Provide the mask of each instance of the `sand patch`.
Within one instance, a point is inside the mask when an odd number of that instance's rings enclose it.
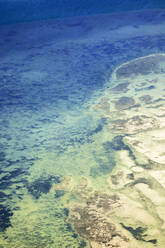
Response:
[[[159,170],[161,171],[150,171],[149,174],[155,179],[159,182],[159,185],[160,183],[162,187],[165,188],[165,171],[163,170]]]
[[[143,183],[138,183],[140,184],[136,184],[135,187],[143,193],[141,194],[144,194],[148,199],[149,197],[149,200],[153,202],[153,204],[157,205],[158,206],[165,204],[165,197],[161,196],[160,195],[157,191],[150,188],[149,187],[148,185]]]

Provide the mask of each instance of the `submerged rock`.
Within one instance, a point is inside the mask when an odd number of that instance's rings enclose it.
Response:
[[[149,95],[144,95],[140,97],[139,96],[139,100],[145,103],[146,104],[147,104],[151,103],[152,99],[153,98]]]
[[[115,138],[106,139],[102,144],[107,154],[114,150],[115,156],[115,166],[110,173],[108,181],[110,189],[120,197],[120,205],[113,210],[113,223],[116,229],[117,223],[121,223],[122,228],[129,232],[131,236],[130,240],[136,240],[141,247],[153,247],[153,245],[163,248],[165,240],[164,229],[165,231],[165,216],[164,211],[165,195],[164,191],[165,185],[164,175],[165,155],[164,149],[165,141],[165,118],[164,97],[165,54],[156,54],[133,60],[118,67],[112,76],[115,81],[120,80],[130,81],[129,91],[124,90],[124,85],[120,84],[104,94],[109,97],[111,106],[111,112],[102,115],[107,119],[107,126],[103,137],[109,137],[116,134]],[[108,220],[111,224],[111,212],[109,204],[106,209],[100,204],[93,204],[99,213],[102,208],[104,216],[108,213],[110,218]],[[107,244],[99,243],[94,238],[91,242],[91,247],[108,247]],[[113,245],[113,238],[110,242],[110,247],[129,247],[124,244]],[[120,92],[120,99],[116,94]],[[137,246],[132,244],[131,248]],[[124,233],[123,229],[120,233]]]
[[[115,103],[115,108],[118,110],[122,110],[127,109],[133,106],[135,103],[134,99],[131,97],[122,97],[117,101]]]
[[[142,75],[146,75],[152,73],[160,73],[164,71],[164,69],[162,65],[165,63],[165,55],[163,54],[154,54],[148,56],[139,58],[131,61],[127,63],[125,63],[118,68],[116,72],[116,77],[117,79],[121,79],[134,76]]]
[[[106,247],[120,247],[118,248],[128,247],[130,248],[129,243],[129,238],[122,234],[120,229],[110,218],[106,216],[106,213],[120,206],[120,198],[116,195],[111,196],[106,194],[97,193],[92,197],[87,200],[87,204],[84,206],[78,206],[74,208],[70,217],[70,220],[73,224],[76,231],[81,236],[87,240],[92,248],[99,247],[101,248]]]
[[[110,121],[110,128],[114,131],[120,132],[123,134],[135,134],[138,132],[140,132],[150,130],[154,128],[159,128],[159,123],[156,118],[145,115],[141,115],[141,114],[139,115],[134,115],[133,117],[129,118],[126,120],[119,119]]]
[[[116,93],[120,93],[123,92],[121,93],[125,92],[124,93],[128,91],[129,90],[128,87],[130,83],[128,82],[124,83],[121,83],[116,86],[110,90],[112,91],[111,92]]]

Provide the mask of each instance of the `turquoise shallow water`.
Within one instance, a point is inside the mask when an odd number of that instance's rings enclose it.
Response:
[[[1,141],[0,146],[1,179],[0,184],[1,191],[0,214],[1,247],[38,247],[87,247],[86,241],[78,235],[68,220],[69,208],[74,203],[79,201],[74,188],[82,178],[90,178],[91,184],[97,189],[106,190],[106,175],[111,172],[115,164],[113,150],[107,154],[104,143],[113,139],[113,134],[106,138],[102,135],[107,123],[104,117],[100,118],[91,107],[103,93],[107,89],[113,87],[115,83],[110,78],[114,69],[121,64],[132,59],[154,53],[160,53],[165,51],[165,12],[162,10],[109,15],[100,15],[92,17],[82,17],[60,20],[8,25],[1,26],[0,51],[1,58],[0,69],[0,121],[1,125],[0,134]],[[66,187],[58,189],[57,185],[65,181],[71,186],[72,194]],[[83,180],[80,184],[83,188],[85,184]]]

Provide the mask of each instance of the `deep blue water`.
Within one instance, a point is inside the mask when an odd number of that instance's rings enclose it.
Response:
[[[80,0],[82,1],[76,0],[0,0],[0,23],[6,23],[23,22],[35,20],[40,20],[56,18],[60,18],[77,16],[92,15],[98,14],[109,13],[138,10],[153,9],[165,8],[165,1],[163,0],[119,0]]]

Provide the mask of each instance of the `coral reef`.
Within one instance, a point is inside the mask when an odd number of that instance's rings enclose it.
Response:
[[[164,90],[165,54],[156,54],[134,60],[124,64],[116,69],[112,77],[116,80],[124,80],[130,83],[120,83],[110,90],[106,92],[104,97],[111,107],[106,113],[103,108],[96,105],[94,109],[98,111],[102,117],[107,119],[107,123],[101,135],[108,137],[109,132],[114,133],[114,137],[102,143],[103,147],[107,153],[114,153],[114,161],[115,165],[107,179],[109,186],[107,193],[97,192],[92,196],[88,196],[82,205],[78,205],[73,208],[71,212],[70,219],[79,235],[86,239],[91,247],[97,247],[101,248],[106,247],[144,247],[148,248],[153,246],[163,248],[165,240],[165,216],[163,212],[165,201],[165,184],[163,176],[165,172],[165,155],[164,151],[165,143],[165,109],[163,104],[156,105],[159,101],[164,101]],[[144,90],[149,92],[144,94]],[[117,96],[120,92],[120,98]]]

